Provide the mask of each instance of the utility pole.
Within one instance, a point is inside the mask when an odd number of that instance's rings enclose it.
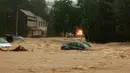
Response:
[[[19,18],[18,20],[19,16],[18,17],[19,13],[18,13],[20,5],[17,5],[16,12],[16,26],[15,31],[17,32],[15,34],[17,37],[18,33],[18,22]],[[30,2],[32,0],[27,0]]]
[[[18,7],[17,5],[16,14],[16,37],[18,34]]]
[[[5,28],[5,32],[3,33],[6,33],[7,24],[6,23],[6,12],[4,10],[4,23],[5,27],[3,28]]]

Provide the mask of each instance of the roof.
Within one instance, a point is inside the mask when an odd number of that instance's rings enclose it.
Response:
[[[36,16],[38,21],[44,21],[40,16]]]
[[[26,10],[20,9],[25,15],[30,16],[36,16],[31,12]]]

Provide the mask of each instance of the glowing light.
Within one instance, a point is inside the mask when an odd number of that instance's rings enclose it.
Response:
[[[80,29],[78,29],[76,33],[76,35],[81,36],[83,35],[83,31]]]

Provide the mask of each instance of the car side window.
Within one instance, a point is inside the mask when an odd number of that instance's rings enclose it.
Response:
[[[77,47],[80,47],[80,45],[81,44],[77,43]]]
[[[81,45],[78,43],[76,43],[76,47],[79,47]]]
[[[68,44],[71,46],[77,46],[75,45],[77,44],[73,43]]]
[[[74,44],[72,43],[67,44],[70,46],[71,46]]]
[[[78,44],[79,47],[84,47],[83,44]]]

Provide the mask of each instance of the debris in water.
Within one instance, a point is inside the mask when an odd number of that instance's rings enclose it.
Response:
[[[10,51],[29,51],[20,45],[15,49]]]

